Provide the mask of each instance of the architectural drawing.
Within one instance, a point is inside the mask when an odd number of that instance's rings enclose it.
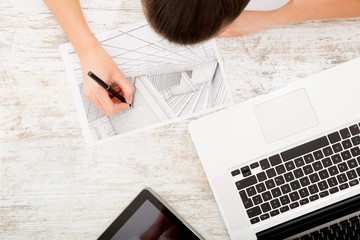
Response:
[[[143,128],[171,121],[175,119],[188,117],[233,102],[219,60],[215,42],[211,41],[192,46],[181,46],[171,43],[155,34],[147,24],[141,24],[136,26],[117,30],[100,37],[99,40],[105,49],[118,65],[128,79],[132,82],[136,89],[132,103],[133,107],[111,116],[105,116],[92,104],[87,100],[83,93],[82,73],[78,57],[69,45],[62,46],[61,48],[68,72],[73,73],[70,80],[77,89],[77,99],[81,100],[87,122],[85,127],[91,132],[92,139],[88,140],[92,142],[119,135]]]

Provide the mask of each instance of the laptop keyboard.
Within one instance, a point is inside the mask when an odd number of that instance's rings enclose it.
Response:
[[[360,124],[354,124],[342,129],[282,152],[273,156],[233,170],[231,174],[235,179],[242,175],[242,179],[235,183],[237,190],[250,220],[251,224],[255,224],[293,209],[352,187],[359,184],[360,170]]]
[[[323,228],[317,231],[312,232],[309,234],[307,234],[295,239],[296,240],[307,240],[328,239],[360,239],[360,223],[359,216],[355,216],[346,220],[333,224],[328,227]]]

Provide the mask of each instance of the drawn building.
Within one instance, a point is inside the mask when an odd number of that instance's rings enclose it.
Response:
[[[216,46],[213,41],[191,46],[181,46],[170,43],[152,32],[148,25],[143,25],[136,28],[123,31],[118,31],[100,41],[103,46],[119,66],[126,76],[134,85],[136,90],[132,104],[133,108],[125,110],[109,117],[104,115],[84,97],[83,90],[82,74],[80,66],[75,70],[77,80],[88,122],[94,139],[99,140],[148,126],[192,115],[214,107],[228,103],[232,100],[220,67],[216,52]],[[78,61],[74,52],[72,58]]]

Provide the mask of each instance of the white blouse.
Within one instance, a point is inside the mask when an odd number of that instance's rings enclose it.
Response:
[[[290,0],[251,0],[245,9],[245,10],[262,11],[267,11],[276,9],[281,7],[285,5]]]

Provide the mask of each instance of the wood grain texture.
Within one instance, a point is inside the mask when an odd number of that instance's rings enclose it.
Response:
[[[74,104],[67,82],[58,46],[68,41],[42,1],[2,0],[0,4],[0,239],[96,239],[142,188],[148,186],[154,189],[207,239],[229,239],[224,225],[195,150],[187,130],[188,121],[183,121],[89,149],[85,147]],[[260,94],[264,94],[304,77],[360,56],[360,19],[346,19],[342,20],[308,22],[279,27],[257,34],[241,38],[219,39],[218,44],[235,102],[240,102]],[[81,2],[90,26],[95,33],[101,32],[144,20],[140,2],[132,0],[94,0]]]

